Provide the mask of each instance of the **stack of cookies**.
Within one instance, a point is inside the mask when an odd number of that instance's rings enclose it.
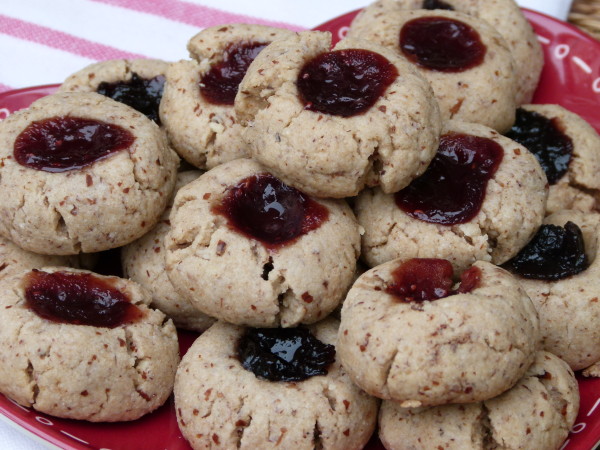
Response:
[[[541,48],[514,0],[378,0],[356,16],[347,37],[333,47],[329,32],[295,32],[255,25],[224,25],[203,30],[189,40],[190,59],[170,64],[160,61],[112,61],[95,64],[69,77],[57,92],[0,122],[0,190],[11,193],[0,200],[0,309],[3,319],[0,391],[18,402],[55,416],[96,421],[134,420],[158,407],[174,390],[176,414],[182,434],[194,448],[364,448],[376,427],[387,449],[450,448],[502,448],[559,449],[575,420],[580,401],[573,369],[594,377],[600,374],[598,286],[595,262],[600,231],[599,136],[584,120],[556,105],[530,105],[543,64]],[[179,363],[175,327],[202,333]],[[107,251],[120,252],[121,277],[97,274]]]

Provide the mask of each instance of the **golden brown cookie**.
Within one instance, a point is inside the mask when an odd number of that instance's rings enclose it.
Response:
[[[236,114],[245,127],[244,138],[250,147],[252,156],[285,182],[313,196],[338,198],[356,195],[363,187],[378,185],[386,192],[393,192],[403,187],[425,170],[435,151],[441,126],[438,106],[426,81],[391,51],[369,42],[347,39],[339,42],[331,52],[331,34],[323,32],[303,32],[270,44],[252,63],[241,85],[235,104]]]
[[[167,146],[165,137],[157,125],[133,109],[99,94],[76,92],[50,95],[34,102],[30,108],[15,113],[0,123],[0,190],[11,194],[0,197],[0,234],[24,249],[37,253],[62,255],[100,251],[125,245],[144,234],[156,223],[165,207],[168,197],[174,186],[179,157]]]
[[[245,329],[219,321],[197,339],[185,355],[177,372],[175,387],[175,404],[180,431],[195,449],[205,448],[226,449],[234,448],[249,449],[312,449],[316,448],[346,450],[363,448],[374,429],[377,412],[377,401],[355,386],[337,360],[326,368],[326,375],[316,375],[300,381],[271,381],[258,377],[242,365],[238,357],[238,346]],[[318,340],[331,345],[335,344],[338,321],[327,319],[308,328]]]
[[[232,323],[263,327],[290,326],[321,320],[337,307],[352,282],[359,250],[359,227],[351,210],[343,200],[313,199],[281,182],[255,161],[240,159],[216,167],[181,189],[176,196],[170,218],[171,228],[165,239],[167,272],[177,292],[206,314]]]
[[[89,272],[65,268],[43,268],[2,280],[0,300],[0,343],[3,350],[0,354],[0,392],[19,403],[45,413],[59,417],[100,422],[134,420],[162,405],[171,393],[179,357],[176,330],[172,323],[159,311],[148,308],[152,297],[135,282],[115,277],[106,277]]]
[[[341,362],[354,382],[371,395],[398,403],[401,408],[482,401],[497,396],[514,385],[532,363],[539,346],[539,324],[535,308],[516,278],[504,270],[487,262],[479,261],[466,271],[453,277],[452,265],[445,259],[397,259],[368,270],[358,279],[350,290],[342,308],[337,350]],[[458,280],[461,286],[454,286]]]

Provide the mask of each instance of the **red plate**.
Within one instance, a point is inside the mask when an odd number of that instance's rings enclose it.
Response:
[[[600,43],[570,25],[547,16],[526,10],[525,14],[533,25],[545,52],[546,62],[539,87],[534,98],[534,103],[557,103],[582,116],[600,132],[600,58],[592,59],[600,53]],[[139,448],[147,450],[190,450],[189,446],[178,431],[172,400],[153,413],[133,422],[110,424],[95,424],[79,421],[54,418],[20,406],[0,395],[0,413],[28,431],[53,444],[68,450],[95,449],[129,450]],[[562,449],[577,450],[591,450],[600,440],[600,380],[580,378],[581,408],[575,426]],[[0,93],[0,120],[16,110],[26,107],[33,101],[54,91],[57,85],[48,85]],[[334,19],[316,28],[332,32],[335,41],[343,38],[356,11]],[[187,349],[196,335],[188,332],[179,332],[182,351]],[[366,447],[371,450],[382,448],[375,440]]]

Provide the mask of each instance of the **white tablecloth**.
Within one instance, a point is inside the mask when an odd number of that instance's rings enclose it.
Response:
[[[0,92],[23,87],[60,82],[70,74],[95,61],[108,59],[134,57],[149,57],[172,61],[188,57],[186,46],[188,39],[204,27],[235,22],[258,23],[286,27],[298,30],[311,28],[339,15],[366,6],[370,0],[257,0],[251,1],[235,0],[0,0]],[[0,450],[32,450],[45,447],[6,423],[0,422]],[[570,8],[571,0],[517,0],[520,5],[564,19]]]

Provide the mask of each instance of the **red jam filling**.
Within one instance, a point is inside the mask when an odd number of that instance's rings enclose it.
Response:
[[[112,328],[125,324],[135,322],[144,316],[144,312],[134,305],[126,295],[115,287],[113,282],[93,275],[89,273],[81,273],[59,272],[49,273],[37,270],[33,270],[25,276],[25,295],[26,305],[41,317],[54,322]]]
[[[240,42],[231,44],[226,48],[223,54],[223,58],[220,62],[213,64],[209,70],[202,78],[200,82],[200,90],[201,94],[206,101],[212,104],[219,105],[233,105],[240,84],[249,66],[256,57],[269,43],[249,42]]]
[[[272,381],[301,381],[314,376],[327,374],[327,369],[335,360],[335,346],[324,343],[315,337],[307,328],[248,328],[238,343],[238,358],[245,369],[254,373],[257,377]]]
[[[477,215],[485,198],[485,193],[488,182],[493,176],[502,160],[504,152],[501,146],[491,139],[463,134],[453,133],[442,136],[437,154],[424,174],[415,180],[407,187],[395,194],[395,201],[398,207],[411,217],[427,222],[445,225],[453,225],[467,222]]]
[[[417,302],[438,300],[459,293],[468,293],[479,286],[481,278],[481,272],[479,268],[473,266],[461,274],[461,284],[457,290],[453,290],[453,269],[451,263],[445,259],[425,258],[412,258],[399,265],[392,273],[393,282],[387,286],[386,293],[395,296],[400,302]]]
[[[130,80],[113,83],[104,82],[100,83],[97,89],[98,93],[125,104],[137,110],[158,124],[160,124],[159,113],[159,107],[163,93],[165,81],[165,77],[160,75],[150,79],[144,79],[134,72]]]
[[[345,117],[349,117],[363,113],[375,104],[389,86],[398,77],[398,72],[395,66],[383,56],[371,51],[359,49],[347,49],[328,52],[317,56],[309,61],[302,67],[297,80],[297,85],[301,100],[307,110]]]
[[[289,244],[297,238],[320,227],[322,223],[328,219],[329,212],[327,208],[311,199],[296,189],[285,184],[271,174],[265,173],[251,176],[242,180],[236,185],[230,188],[221,203],[213,207],[214,211],[226,217],[231,228],[251,238],[259,240],[269,248],[276,248]]]
[[[421,67],[431,70],[445,72],[462,72],[477,66],[483,62],[487,48],[481,41],[479,33],[469,25],[460,21],[443,17],[433,17],[429,16],[414,19],[406,23],[400,31],[400,47],[403,54],[411,61]]]
[[[433,10],[439,9],[446,10],[455,10],[452,6],[445,2],[440,0],[424,0],[422,7],[422,9]]]
[[[564,175],[567,171],[572,157],[573,143],[570,137],[565,134],[562,126],[557,118],[550,119],[536,112],[518,108],[516,114],[516,122],[506,136],[524,146],[535,155],[546,174],[548,181],[551,185],[556,184]]]
[[[116,152],[126,149],[132,145],[135,139],[132,133],[122,127],[97,120],[66,116],[59,116],[33,122],[19,134],[14,143],[14,157],[19,164],[34,169],[49,172],[62,172],[79,169],[107,157]]]

